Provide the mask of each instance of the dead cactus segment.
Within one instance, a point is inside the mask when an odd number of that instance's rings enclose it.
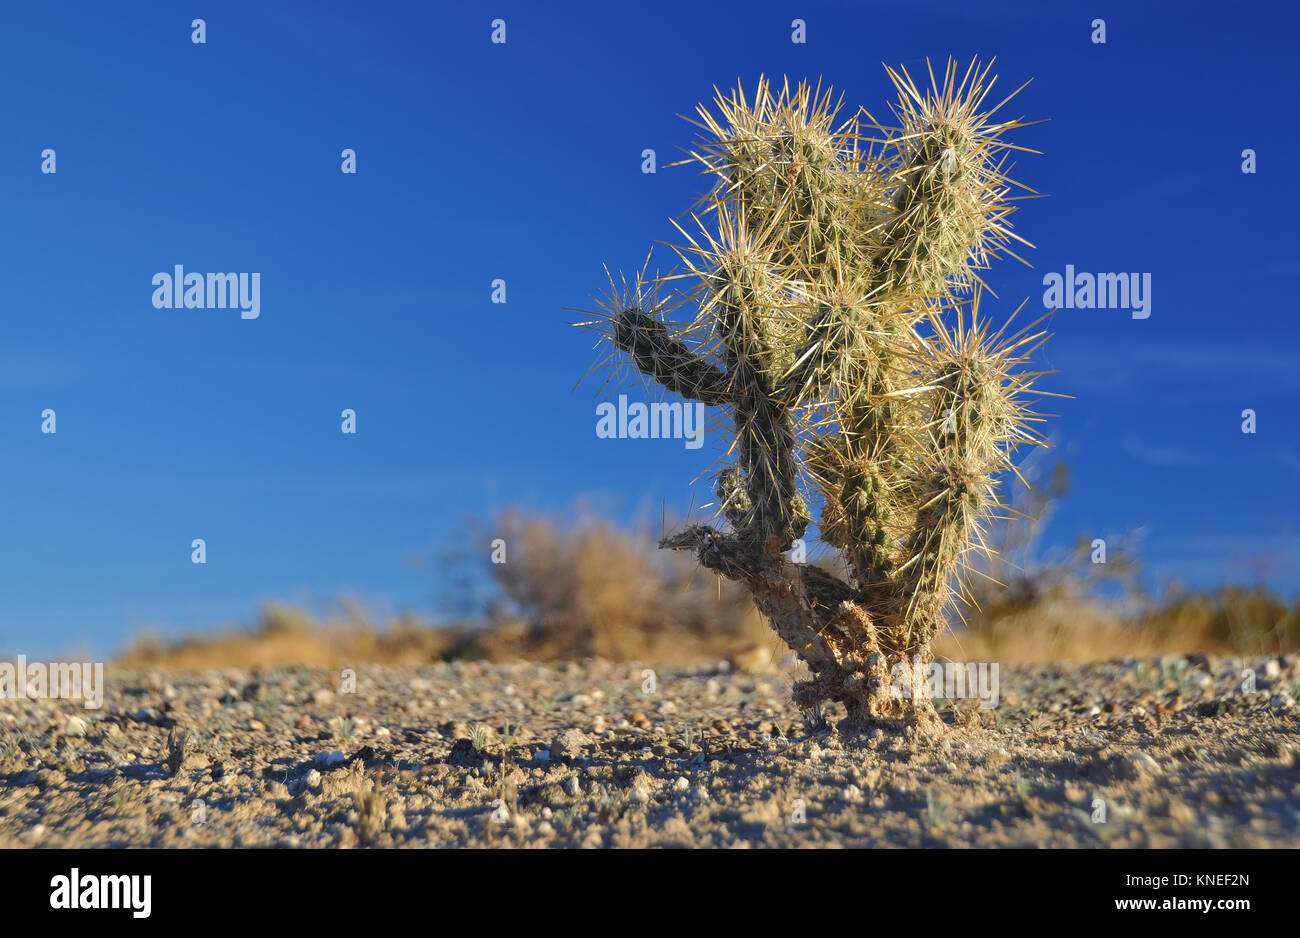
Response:
[[[695,226],[674,249],[683,266],[668,275],[612,282],[593,325],[618,356],[666,390],[720,409],[734,434],[728,461],[713,478],[724,530],[697,524],[661,540],[661,548],[692,551],[705,568],[744,584],[783,641],[809,666],[814,676],[794,689],[799,704],[815,711],[828,700],[845,704],[851,726],[886,724],[929,733],[941,726],[930,700],[898,692],[889,680],[894,668],[928,663],[971,551],[985,550],[981,525],[1000,504],[997,479],[1022,444],[1042,444],[1026,401],[1037,373],[1025,370],[1030,355],[1045,338],[1033,325],[1007,337],[981,317],[979,272],[1017,240],[1007,220],[1013,209],[1004,135],[1022,122],[996,120],[984,103],[996,80],[975,61],[963,73],[953,62],[923,92],[904,68],[887,70],[898,92],[894,126],[879,125],[865,110],[844,121],[830,89],[760,80],[751,98],[741,87],[696,110],[702,138],[685,161],[701,166],[714,183],[691,215]],[[841,552],[847,581],[815,566],[791,564],[784,555],[810,524],[817,505],[821,540]],[[667,315],[679,306],[695,307],[689,322],[673,324]],[[659,293],[682,279],[694,286],[661,301]]]

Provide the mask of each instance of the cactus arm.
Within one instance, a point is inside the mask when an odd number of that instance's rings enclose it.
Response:
[[[613,337],[615,345],[628,354],[639,371],[657,381],[668,390],[711,406],[719,406],[731,402],[728,377],[723,371],[695,353],[681,340],[673,336],[662,321],[636,307],[622,309],[614,322]]]

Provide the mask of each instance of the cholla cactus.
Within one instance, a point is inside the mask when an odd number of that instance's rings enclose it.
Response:
[[[802,84],[776,92],[762,79],[751,101],[740,89],[698,109],[703,138],[688,156],[716,181],[691,215],[698,230],[674,247],[684,266],[668,276],[612,280],[595,325],[616,353],[665,389],[718,409],[735,430],[728,463],[716,474],[717,505],[726,527],[697,524],[662,540],[660,547],[695,551],[704,567],[746,584],[772,626],[812,673],[794,688],[797,702],[812,710],[831,700],[845,704],[850,729],[881,723],[934,732],[942,727],[928,698],[891,693],[899,666],[927,665],[970,551],[984,550],[981,525],[998,507],[997,479],[1018,444],[1041,444],[1024,399],[1036,374],[1021,370],[1043,333],[992,331],[979,313],[979,271],[1017,239],[1006,220],[1012,209],[1002,135],[1021,122],[996,123],[982,105],[994,81],[976,62],[962,74],[952,62],[924,94],[904,69],[887,71],[898,91],[894,127],[880,125],[864,111],[838,125],[831,91]],[[821,539],[842,552],[847,579],[784,556],[812,522],[809,505],[820,506]],[[669,313],[688,302],[697,310],[691,322],[672,324]],[[676,280],[690,281],[695,289],[668,295]]]

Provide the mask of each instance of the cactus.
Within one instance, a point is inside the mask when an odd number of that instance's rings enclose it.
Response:
[[[982,526],[999,508],[998,480],[1020,444],[1043,445],[1025,401],[1038,374],[1024,370],[1030,354],[1045,338],[1034,323],[1011,335],[980,316],[981,271],[1018,241],[1007,220],[1013,209],[1003,134],[1024,123],[993,121],[994,108],[981,110],[995,80],[976,61],[962,74],[952,61],[924,94],[904,69],[886,69],[898,93],[893,127],[879,124],[864,110],[841,124],[831,90],[760,81],[751,101],[741,88],[697,109],[702,138],[682,162],[699,164],[715,182],[691,213],[694,229],[674,248],[681,265],[669,275],[612,278],[591,322],[614,355],[667,390],[720,410],[735,436],[714,484],[723,525],[695,524],[660,541],[661,548],[694,551],[703,567],[744,583],[780,638],[808,665],[811,679],[795,684],[795,700],[810,712],[833,700],[845,705],[847,729],[884,725],[909,732],[941,733],[943,727],[929,699],[890,692],[899,664],[927,666],[971,551],[983,551]],[[844,578],[784,556],[812,523],[810,504],[820,506],[820,538],[842,553]],[[697,310],[690,322],[673,323],[671,312],[688,303]],[[669,295],[677,280],[694,286]]]

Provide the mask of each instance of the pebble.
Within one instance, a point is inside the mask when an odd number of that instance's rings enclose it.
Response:
[[[863,794],[861,789],[855,784],[850,784],[841,790],[841,800],[851,803],[861,802]]]
[[[1265,677],[1272,680],[1278,679],[1281,675],[1282,670],[1280,664],[1277,659],[1271,658],[1267,660],[1264,666]]]
[[[579,779],[574,775],[570,775],[564,779],[562,786],[565,793],[572,797],[578,795],[581,790],[581,785]]]
[[[334,699],[334,695],[333,691],[327,688],[320,688],[312,693],[311,699],[314,704],[321,705],[331,703]]]
[[[307,787],[314,790],[318,788],[321,784],[322,778],[321,774],[317,769],[313,768],[309,770],[304,778],[304,782]]]
[[[1130,757],[1130,763],[1139,774],[1158,774],[1160,771],[1159,763],[1147,753],[1143,752],[1139,752]]]
[[[589,742],[587,736],[579,730],[570,728],[563,731],[557,735],[550,748],[550,752],[554,758],[574,758],[580,755],[583,749]]]
[[[679,776],[675,781],[673,785],[674,791],[683,792],[688,790],[690,786],[688,779],[683,776]]]
[[[633,787],[627,799],[634,804],[645,804],[650,800],[650,796],[646,789],[639,786]]]
[[[81,716],[73,715],[65,722],[62,731],[64,735],[73,736],[85,736],[90,725]]]
[[[542,749],[537,751],[535,757],[536,761],[543,763],[547,763],[551,761],[551,751],[548,749]]]
[[[319,753],[315,759],[315,763],[327,768],[336,766],[345,762],[346,758],[340,750]]]

